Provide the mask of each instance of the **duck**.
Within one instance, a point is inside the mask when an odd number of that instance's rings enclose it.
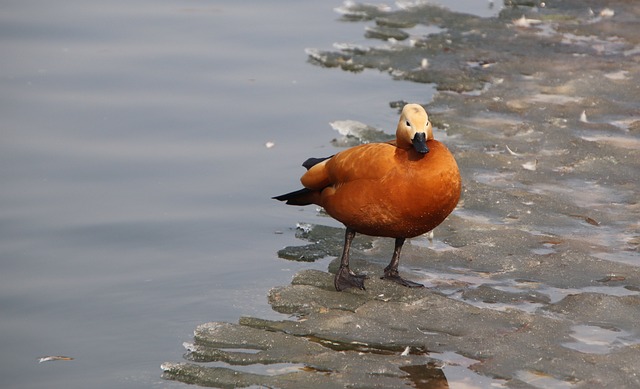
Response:
[[[390,263],[384,270],[382,278],[410,288],[421,287],[425,285],[400,277],[398,269],[402,248],[405,240],[427,233],[443,222],[456,207],[461,194],[461,177],[455,158],[444,144],[434,139],[432,123],[423,105],[412,103],[403,106],[397,126],[395,140],[387,142],[362,144],[339,152],[329,157],[308,159],[302,164],[307,170],[299,180],[304,188],[272,198],[290,205],[302,206],[314,204],[323,208],[328,214],[346,226],[344,245],[339,267],[334,279],[335,290],[341,291],[351,288],[365,289],[364,281],[368,276],[354,273],[349,266],[351,244],[357,233],[377,237],[395,238],[395,246]]]

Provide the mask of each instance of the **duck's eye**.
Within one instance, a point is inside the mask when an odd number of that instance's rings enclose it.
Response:
[[[407,127],[411,127],[411,125],[409,121],[407,120],[406,119],[405,124]]]

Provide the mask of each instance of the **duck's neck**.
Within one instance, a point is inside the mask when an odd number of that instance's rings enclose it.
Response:
[[[407,137],[404,131],[400,129],[398,129],[396,133],[396,146],[401,149],[408,150],[413,148],[413,145],[411,141],[407,139]]]

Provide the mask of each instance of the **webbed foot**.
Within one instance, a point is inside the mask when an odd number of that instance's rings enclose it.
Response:
[[[365,291],[364,280],[368,278],[365,274],[356,274],[351,271],[349,267],[341,266],[336,274],[334,281],[334,284],[337,291],[342,291],[346,289],[354,287]]]
[[[398,270],[389,269],[385,269],[385,272],[381,279],[392,281],[406,287],[413,288],[421,288],[425,285],[418,283],[414,282],[403,278],[399,276]]]

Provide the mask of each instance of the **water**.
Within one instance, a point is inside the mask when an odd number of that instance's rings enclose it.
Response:
[[[392,132],[397,115],[387,102],[400,99],[426,103],[432,95],[432,86],[392,81],[388,75],[370,71],[358,74],[326,70],[308,64],[305,48],[328,48],[347,37],[364,39],[362,24],[338,22],[334,10],[341,2],[229,1],[68,1],[55,3],[37,0],[4,2],[0,16],[0,116],[0,270],[0,372],[4,388],[83,388],[186,387],[182,384],[160,380],[162,361],[179,360],[196,324],[214,320],[236,321],[241,314],[276,318],[265,298],[270,287],[286,284],[297,269],[324,265],[298,264],[277,259],[276,250],[296,242],[291,230],[297,222],[313,220],[315,213],[277,204],[269,197],[297,188],[303,159],[334,153],[328,141],[336,135],[327,123],[351,118]],[[75,360],[38,363],[39,356],[66,355]]]

